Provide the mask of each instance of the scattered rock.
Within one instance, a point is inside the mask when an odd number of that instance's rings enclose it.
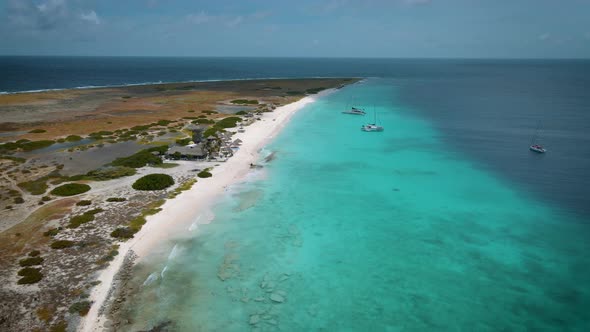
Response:
[[[256,325],[260,320],[260,316],[256,314],[257,315],[251,315],[249,320],[249,324],[252,325]]]
[[[277,293],[272,293],[269,298],[270,298],[271,301],[279,303],[283,303],[285,300],[285,298],[279,294]]]

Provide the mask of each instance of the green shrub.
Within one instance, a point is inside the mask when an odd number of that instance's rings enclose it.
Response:
[[[176,140],[176,144],[180,145],[181,146],[185,146],[189,144],[192,140],[190,137],[189,138],[179,139]]]
[[[78,202],[75,204],[78,206],[88,206],[92,204],[92,201],[88,200],[82,200]]]
[[[60,228],[52,228],[42,234],[45,236],[53,236],[57,235],[60,230]]]
[[[32,130],[31,130],[27,133],[44,133],[47,131],[43,129],[34,129]]]
[[[92,188],[89,185],[76,183],[68,183],[70,184],[65,184],[60,186],[53,189],[50,193],[57,196],[71,196],[80,194],[88,191]]]
[[[80,301],[82,302],[77,302],[72,304],[69,308],[69,313],[73,313],[71,314],[77,313],[81,316],[85,316],[88,312],[91,306],[91,302],[87,301]]]
[[[20,266],[25,267],[39,265],[45,260],[42,257],[38,256],[34,257],[31,257],[23,259],[20,260],[19,263]]]
[[[234,114],[239,115],[245,115],[249,113],[245,111],[244,111],[239,111]]]
[[[130,221],[129,228],[129,229],[135,233],[137,233],[142,227],[146,222],[146,220],[144,216],[138,216]]]
[[[150,174],[142,177],[133,183],[132,188],[139,190],[161,190],[171,186],[175,183],[172,177],[166,174],[160,174],[156,173],[154,174]]]
[[[256,100],[238,99],[234,100],[233,100],[230,102],[234,104],[247,105],[256,105],[260,103]]]
[[[75,216],[71,218],[69,224],[68,223],[68,228],[76,228],[83,224],[94,220],[94,215],[85,213],[84,214]]]
[[[135,175],[136,171],[134,168],[121,166],[116,166],[114,167],[106,167],[91,171],[87,173],[84,177],[86,179],[96,181],[105,181],[118,178]]]
[[[287,91],[286,94],[289,95],[303,95],[304,93],[300,91]]]
[[[242,119],[239,117],[229,117],[221,120],[216,123],[215,126],[221,128],[231,128],[236,127],[238,121],[239,123]]]
[[[203,118],[201,119],[197,119],[193,121],[191,121],[191,123],[196,124],[214,124],[215,122],[215,121],[211,119],[207,119]]]
[[[37,268],[25,267],[18,272],[18,275],[22,277],[22,278],[18,280],[17,284],[31,284],[39,282],[42,278],[43,276],[39,268]]]
[[[82,137],[77,135],[70,135],[65,138],[65,140],[68,142],[76,142],[82,140]]]
[[[198,177],[203,178],[207,178],[212,177],[212,174],[206,170],[204,170],[200,172],[197,175]]]
[[[152,154],[152,152],[156,151],[162,154],[166,152],[168,148],[169,147],[166,145],[161,146],[142,150],[128,157],[123,157],[115,159],[111,164],[114,166],[122,166],[134,168],[139,168],[145,166],[149,164],[154,165],[158,165],[162,163],[162,159],[158,156]]]
[[[135,233],[128,227],[120,227],[111,232],[111,236],[117,238],[128,239],[133,237]]]
[[[23,198],[19,196],[20,197],[15,197],[14,199],[14,203],[17,204],[21,204],[25,202]]]
[[[165,120],[159,120],[156,124],[160,126],[167,126],[169,124],[174,122],[175,121]]]
[[[76,244],[74,241],[64,240],[59,240],[55,241],[49,246],[53,249],[60,249],[69,248],[75,245]]]
[[[28,253],[30,254],[27,254],[31,257],[36,257],[40,255],[40,251],[38,250],[34,250]]]
[[[123,202],[127,200],[126,198],[122,197],[111,197],[106,199],[106,202]]]
[[[52,140],[41,140],[39,141],[33,141],[22,144],[19,146],[25,151],[32,151],[38,149],[44,148],[50,146],[56,142]]]
[[[222,130],[214,126],[207,129],[203,132],[203,137],[207,137],[215,135],[218,131],[220,131]]]
[[[0,156],[0,159],[11,160],[18,163],[23,163],[27,160],[24,158],[9,156]]]
[[[46,202],[51,200],[52,198],[49,196],[43,196],[42,199],[43,202]]]

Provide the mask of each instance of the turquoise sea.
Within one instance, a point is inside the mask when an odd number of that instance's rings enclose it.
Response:
[[[276,151],[276,158],[264,167],[265,176],[231,188],[215,208],[216,219],[210,224],[198,226],[192,238],[167,242],[165,255],[156,255],[138,267],[135,276],[139,291],[130,299],[123,316],[131,322],[122,330],[137,331],[156,327],[176,331],[590,331],[590,226],[583,215],[549,201],[458,147],[437,123],[403,99],[398,80],[373,78],[331,94],[301,110],[264,151]],[[340,114],[352,97],[367,108],[367,117]],[[374,111],[386,131],[379,133],[362,133],[360,125],[372,119]],[[522,153],[529,157],[525,141]]]

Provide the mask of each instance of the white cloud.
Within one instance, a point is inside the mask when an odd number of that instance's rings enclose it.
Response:
[[[81,19],[98,25],[101,22],[99,18],[94,10],[91,11],[87,13],[82,13],[80,16]]]

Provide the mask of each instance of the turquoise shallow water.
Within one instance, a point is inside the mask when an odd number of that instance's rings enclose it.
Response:
[[[267,178],[235,187],[215,208],[216,221],[199,227],[193,239],[177,241],[173,253],[139,266],[136,276],[140,291],[132,298],[125,314],[132,322],[125,330],[146,329],[169,321],[171,330],[186,331],[433,331],[590,331],[590,289],[589,226],[555,206],[548,206],[502,178],[478,166],[444,144],[429,123],[398,102],[396,86],[392,81],[373,79],[324,98],[300,111],[267,150],[277,151],[277,158],[265,168]],[[372,118],[340,115],[351,95],[367,104],[370,114],[374,108],[385,131],[381,133],[362,133],[359,126]]]

